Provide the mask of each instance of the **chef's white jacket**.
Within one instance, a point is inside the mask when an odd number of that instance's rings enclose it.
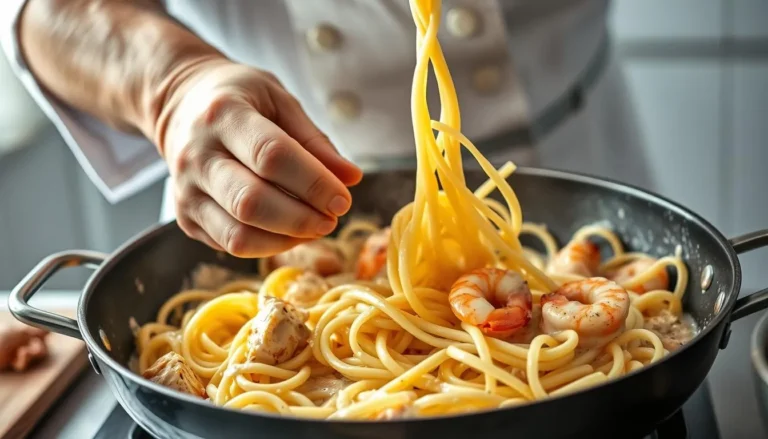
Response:
[[[167,12],[232,59],[273,72],[300,101],[311,118],[328,135],[342,153],[366,168],[378,161],[414,157],[409,98],[415,58],[415,30],[407,0],[165,0]],[[444,0],[442,24],[439,35],[457,90],[462,113],[462,129],[477,144],[531,124],[545,109],[571,90],[584,71],[590,67],[606,37],[608,0]],[[26,0],[4,0],[7,4],[0,25],[0,41],[17,76],[56,127],[94,183],[109,200],[116,203],[166,176],[166,166],[148,139],[115,131],[93,117],[73,109],[43,91],[25,65],[17,41],[18,16]],[[530,145],[487,153],[493,157],[511,158],[519,162],[591,172],[596,161],[616,160],[616,176],[639,184],[641,163],[623,169],[629,145],[638,142],[620,73],[611,62],[594,87],[586,93],[584,108],[558,122],[558,129]]]

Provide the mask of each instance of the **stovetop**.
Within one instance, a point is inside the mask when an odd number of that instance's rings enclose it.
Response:
[[[658,426],[652,434],[642,439],[720,439],[710,393],[706,382],[698,389],[680,410]],[[154,437],[135,424],[118,403],[93,439],[159,439]]]

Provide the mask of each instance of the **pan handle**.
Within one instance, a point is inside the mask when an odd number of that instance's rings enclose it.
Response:
[[[81,266],[87,266],[95,268],[107,259],[107,255],[99,252],[80,250],[68,250],[48,256],[35,266],[12,291],[8,300],[9,308],[12,314],[20,321],[32,326],[76,338],[82,338],[78,324],[76,320],[30,306],[27,301],[56,273],[63,268]]]
[[[768,308],[768,288],[767,288],[737,300],[730,317],[732,322],[746,316]],[[730,243],[737,254],[742,254],[757,249],[768,246],[768,228],[743,235],[730,239]]]

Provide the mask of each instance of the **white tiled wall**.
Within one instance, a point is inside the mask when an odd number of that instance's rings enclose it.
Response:
[[[1,158],[0,163],[0,291],[9,289],[40,260],[51,253],[72,248],[83,248],[101,251],[111,251],[137,233],[155,222],[159,212],[162,186],[157,184],[145,191],[115,206],[109,204],[96,189],[76,162],[72,154],[53,128],[49,127],[30,139],[29,145]],[[84,269],[68,269],[53,278],[49,284],[52,289],[74,289],[82,287],[89,273]]]
[[[673,58],[668,56],[652,57],[653,46],[667,53],[671,47],[682,42],[716,45],[719,38],[768,49],[768,0],[684,0],[673,2],[654,0],[615,0],[612,21],[613,30],[620,48],[645,44],[642,56],[634,58],[631,51],[625,54],[624,69],[636,104],[642,130],[662,193],[689,206],[712,222],[726,234],[731,235],[768,227],[768,174],[765,170],[768,158],[768,58],[751,58],[747,55],[718,57],[716,49],[711,56]],[[744,258],[745,286],[755,288],[768,285],[768,273],[764,270],[766,255],[759,252]]]
[[[670,38],[720,38],[724,27],[721,18],[722,0],[613,0],[614,14],[614,30],[617,37],[623,39],[666,40]],[[737,2],[742,0],[733,0]]]
[[[621,39],[634,39],[664,41],[670,39],[711,39],[725,36],[741,38],[768,37],[768,2],[762,0],[613,0],[614,18],[613,23],[616,36]]]
[[[659,185],[658,191],[689,206],[712,222],[729,237],[768,227],[768,66],[768,58],[758,53],[768,50],[768,0],[615,0],[612,24],[620,46],[625,48],[624,69],[636,104],[640,124]],[[754,397],[755,382],[749,367],[749,338],[757,316],[753,315],[736,322],[728,349],[718,356],[708,380],[712,394],[721,436],[725,439],[766,437]],[[768,286],[768,251],[760,250],[740,257],[743,274],[743,295]],[[737,55],[720,56],[724,47],[717,44],[726,40],[749,48]],[[668,55],[681,47],[691,47],[690,43],[705,50],[698,54],[682,53],[680,58]],[[639,56],[632,56],[632,48],[642,47]],[[652,55],[657,48],[659,56]]]
[[[60,141],[57,133],[50,127],[32,138],[38,143],[4,156],[0,162],[0,289],[7,289],[18,281],[21,274],[30,269],[31,265],[52,252],[81,245],[83,241],[83,229],[79,223],[79,196],[72,188],[76,181],[72,171],[77,166],[71,153]],[[58,279],[63,284],[73,284],[77,278],[71,272]]]
[[[673,199],[682,202],[715,224],[722,226],[727,224],[727,217],[712,199],[713,194],[718,197],[725,178],[721,172],[720,150],[721,144],[721,121],[726,110],[721,107],[721,95],[722,67],[719,62],[710,60],[690,62],[671,62],[667,60],[628,60],[623,64],[636,106],[641,130],[657,186],[656,190]]]
[[[768,1],[764,0],[723,0],[726,1],[732,1],[732,17],[730,25],[730,35],[741,38],[747,37],[752,38],[757,37],[768,38]]]
[[[734,97],[733,127],[730,138],[731,142],[723,146],[724,150],[733,157],[734,176],[731,195],[733,200],[733,233],[743,233],[762,228],[768,228],[768,60],[758,61],[737,61],[731,66],[733,73]],[[768,277],[765,273],[768,265],[768,253],[757,251],[741,258],[745,285],[768,286]]]

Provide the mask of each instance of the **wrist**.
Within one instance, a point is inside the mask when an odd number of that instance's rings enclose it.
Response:
[[[160,65],[148,66],[145,74],[145,78],[138,93],[139,119],[136,124],[146,137],[154,143],[162,155],[164,155],[165,133],[171,116],[175,107],[194,76],[210,65],[230,62],[226,57],[213,48],[200,41],[193,43],[193,47],[186,46],[177,47],[174,54],[166,57],[167,60]]]

